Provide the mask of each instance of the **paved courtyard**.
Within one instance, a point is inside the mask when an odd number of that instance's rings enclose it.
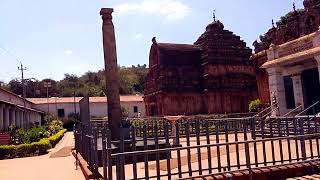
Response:
[[[0,160],[0,179],[3,180],[83,180],[85,179],[80,169],[76,170],[75,167],[75,160],[70,151],[74,143],[73,134],[69,132],[67,132],[62,140],[49,154],[41,156],[15,159],[5,160]]]

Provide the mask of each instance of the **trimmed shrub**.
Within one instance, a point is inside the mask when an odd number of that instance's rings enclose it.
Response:
[[[256,99],[256,100],[250,102],[249,107],[249,111],[252,112],[258,112],[259,108],[261,107],[262,103],[260,99]]]
[[[53,146],[47,138],[43,139],[38,142],[35,142],[31,144],[36,148],[36,150],[40,156],[41,155],[46,154],[48,149],[51,149]]]
[[[2,145],[4,146],[0,146],[0,160],[5,159],[11,159],[17,157],[16,150],[16,146],[14,145]]]
[[[56,134],[48,138],[49,141],[52,147],[55,147],[58,142],[62,139],[64,134],[64,133],[68,130],[64,129],[60,131]]]
[[[27,157],[46,154],[48,149],[50,149],[56,145],[62,138],[64,134],[66,131],[66,129],[63,129],[56,134],[48,138],[44,138],[38,141],[39,142],[34,142],[30,144],[10,145],[8,145],[0,146],[0,160],[3,159],[9,159],[21,157]]]

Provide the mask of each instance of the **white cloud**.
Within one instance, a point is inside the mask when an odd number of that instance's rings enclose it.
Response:
[[[134,39],[137,40],[141,40],[143,36],[141,33],[138,33],[134,35]]]
[[[160,16],[164,17],[168,20],[178,20],[183,18],[188,15],[191,11],[191,8],[185,4],[184,4],[178,0],[142,0],[141,2],[137,3],[126,3],[120,4],[115,7],[115,13],[120,14],[132,13],[136,13],[152,15]]]
[[[71,50],[67,50],[66,49],[65,54],[69,55],[73,54],[73,51]]]

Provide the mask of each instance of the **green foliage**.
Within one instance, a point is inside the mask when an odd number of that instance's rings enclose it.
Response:
[[[122,117],[125,118],[129,116],[129,112],[127,108],[123,107],[121,107],[121,109]]]
[[[70,113],[68,116],[67,120],[65,120],[63,124],[63,128],[67,129],[68,131],[72,131],[74,126],[74,124],[75,124],[79,123],[80,119],[80,114],[78,113]]]
[[[38,155],[42,155],[47,153],[47,150],[53,147],[61,140],[63,136],[66,131],[64,128],[63,130],[61,130],[56,134],[48,138],[44,138],[36,142],[26,144],[14,145],[6,145],[0,146],[0,160],[5,159],[9,159],[21,157],[26,157]]]
[[[256,100],[251,101],[249,105],[249,111],[252,112],[258,112],[259,108],[262,104],[261,100],[260,99],[256,99]]]
[[[296,16],[295,12],[292,11],[290,12],[285,15],[280,17],[280,20],[276,23],[278,26],[287,24],[288,21],[292,18]],[[302,9],[297,9],[296,12],[297,14],[301,14],[306,10]]]
[[[25,133],[23,142],[25,143],[29,143],[36,142],[43,138],[46,138],[46,135],[48,135],[46,127],[34,127],[32,128],[28,131]]]
[[[47,90],[44,86],[44,82],[51,82],[52,87],[48,89],[49,97],[55,97],[60,96],[65,97],[76,96],[81,97],[86,95],[91,96],[105,96],[106,83],[105,74],[104,70],[101,70],[97,72],[88,72],[83,75],[79,77],[75,75],[71,74],[66,74],[63,80],[57,81],[50,79],[44,79],[40,81],[36,79],[29,79],[25,81],[26,87],[26,93],[27,97],[32,98],[41,98],[47,97]],[[148,69],[146,65],[136,65],[138,66],[126,67],[118,67],[119,78],[120,82],[120,87],[119,89],[120,93],[125,95],[132,94],[143,93],[145,85]],[[12,79],[8,84],[3,86],[7,89],[17,94],[22,94],[22,85],[21,81],[17,79]]]
[[[68,130],[65,129],[61,130],[56,134],[48,138],[49,141],[52,147],[56,147],[55,146],[62,138],[64,134],[64,133]]]
[[[35,142],[38,142],[40,139],[49,137],[57,133],[61,130],[63,126],[63,122],[59,119],[56,117],[49,115],[45,117],[46,121],[46,122],[45,126],[38,127],[34,127],[26,131],[24,129],[20,129],[15,126],[16,125],[11,125],[9,128],[9,133],[12,141],[11,144],[16,144],[14,145],[23,144],[27,144]]]
[[[9,126],[9,132],[11,139],[11,144],[19,144],[23,143],[23,142],[25,138],[25,131],[23,129],[19,129],[17,126],[13,125]]]
[[[45,119],[46,123],[46,125],[45,125],[50,133],[51,134],[55,134],[62,129],[63,125],[63,124],[62,120],[58,117],[53,115],[46,115]]]

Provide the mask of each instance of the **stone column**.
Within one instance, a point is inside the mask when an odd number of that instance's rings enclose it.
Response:
[[[0,131],[3,131],[4,129],[4,105],[2,104],[0,104]]]
[[[280,68],[276,68],[272,67],[274,68],[268,68],[267,70],[269,77],[269,87],[271,102],[272,106],[276,101],[278,104],[278,111],[273,111],[272,116],[276,116],[283,115],[287,112],[285,94],[284,82],[283,80],[282,71]]]
[[[25,128],[28,129],[30,124],[29,119],[29,113],[26,109],[24,113],[24,118]]]
[[[15,107],[12,107],[10,110],[10,125],[16,125],[15,109]]]
[[[20,126],[21,128],[25,128],[25,124],[23,114],[23,110],[20,110],[19,112],[20,122]]]
[[[16,126],[20,128],[21,127],[20,122],[20,118],[19,109],[16,109],[15,112],[16,122]]]
[[[301,78],[301,74],[296,74],[291,76],[293,84],[294,96],[295,102],[295,106],[298,107],[299,105],[303,105],[302,106],[301,110],[302,108],[303,110],[304,106],[303,92]]]
[[[108,106],[108,114],[109,128],[111,129],[111,133],[112,139],[119,139],[120,135],[121,111],[119,91],[119,79],[117,62],[116,45],[115,37],[114,28],[112,20],[112,16],[113,8],[101,8],[100,15],[102,16],[103,22],[102,30],[103,32],[103,46],[104,50],[105,70],[107,88],[106,93],[108,101],[107,100]]]
[[[5,106],[4,109],[4,129],[7,130],[9,126],[10,121],[9,116],[9,106]]]

